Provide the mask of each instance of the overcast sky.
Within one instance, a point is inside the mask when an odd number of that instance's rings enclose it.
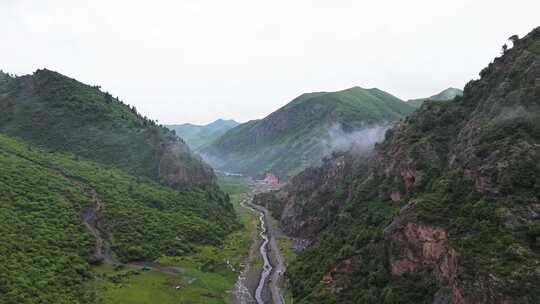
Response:
[[[28,74],[39,68],[51,69],[89,84],[97,84],[161,123],[207,123],[219,118],[231,118],[241,121],[264,117],[303,92],[339,90],[354,86],[377,87],[404,99],[428,96],[450,86],[461,88],[496,56],[505,40],[513,34],[526,35],[534,26],[540,26],[540,0],[491,1],[479,0],[426,1],[270,0],[205,0],[153,1],[0,0],[0,69],[19,75]]]

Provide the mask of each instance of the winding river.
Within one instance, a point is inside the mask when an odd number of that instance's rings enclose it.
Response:
[[[255,298],[258,304],[263,304],[262,293],[263,289],[266,281],[272,270],[268,256],[267,248],[269,240],[267,233],[265,222],[265,215],[263,212],[259,212],[261,217],[259,217],[261,225],[261,230],[260,235],[263,240],[263,242],[260,248],[260,253],[263,260],[263,268],[260,279],[259,283],[255,292]]]
[[[259,215],[260,227],[259,239],[255,242],[261,242],[258,248],[263,264],[258,282],[251,286],[258,285],[253,291],[254,295],[247,289],[249,277],[246,270],[240,275],[235,286],[235,304],[248,304],[252,303],[263,304],[264,302],[263,296],[265,288],[270,294],[269,302],[275,304],[283,304],[284,301],[277,283],[285,272],[285,268],[283,260],[275,239],[272,237],[273,233],[269,214],[267,210],[261,206],[253,205],[250,198],[241,202],[241,207],[248,209]],[[274,267],[271,263],[275,263]]]

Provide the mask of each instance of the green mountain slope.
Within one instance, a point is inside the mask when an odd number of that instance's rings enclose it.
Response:
[[[240,124],[233,120],[227,120],[219,119],[207,125],[179,124],[166,125],[167,128],[175,131],[177,135],[184,139],[185,141],[192,149],[197,150],[211,143],[230,129]]]
[[[287,271],[297,303],[539,303],[540,251],[540,27],[525,37],[514,42],[514,47],[498,58],[480,73],[481,78],[466,84],[464,95],[451,102],[436,101],[425,104],[403,122],[386,132],[385,140],[370,154],[341,153],[327,159],[322,167],[308,169],[297,176],[273,199],[266,197],[255,200],[281,211],[281,228],[289,235],[310,240],[312,244],[299,255]]]
[[[138,114],[135,108],[126,105],[109,94],[101,92],[98,88],[89,86],[50,70],[38,70],[34,74],[13,78],[4,74],[0,79],[0,112],[3,116],[0,120],[0,132],[60,151],[69,151],[82,157],[95,160],[105,164],[114,165],[133,174],[147,176],[179,188],[214,184],[215,177],[211,169],[192,153],[186,144],[166,128],[158,126],[152,121]]]
[[[426,98],[422,98],[407,100],[407,103],[412,106],[416,108],[419,108],[426,100],[443,101],[448,101],[452,100],[457,96],[462,96],[464,92],[460,89],[454,88],[448,88],[435,95]]]
[[[212,169],[190,151],[187,145],[169,130],[142,116],[133,108],[94,87],[88,86],[52,71],[40,70],[32,75],[14,77],[0,72],[0,220],[0,303],[97,303],[99,296],[95,288],[96,274],[91,266],[105,262],[110,268],[112,264],[136,261],[153,261],[159,258],[192,254],[202,245],[218,245],[225,236],[238,227],[234,211],[228,196],[218,189]]]
[[[72,154],[52,152],[0,135],[0,303],[95,303],[95,293],[86,287],[94,278],[89,266],[102,260],[126,262],[137,260],[151,260],[164,256],[176,256],[192,253],[194,246],[205,244],[218,244],[222,238],[236,227],[234,212],[227,196],[216,189],[193,189],[181,192],[160,184],[149,178],[130,175],[119,169],[104,166],[92,161],[84,161]]]
[[[259,176],[269,171],[283,178],[291,176],[308,166],[318,163],[322,157],[333,151],[335,142],[363,129],[384,125],[402,118],[413,111],[412,107],[395,97],[378,89],[366,89],[356,87],[338,92],[322,92],[303,94],[285,106],[261,120],[255,120],[240,125],[230,130],[201,151],[206,159],[214,166],[223,170],[248,174],[254,176]]]

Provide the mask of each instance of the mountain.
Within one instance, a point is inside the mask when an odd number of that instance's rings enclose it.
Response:
[[[231,128],[235,127],[240,124],[233,120],[227,120],[219,119],[207,125],[196,125],[187,123],[185,124],[178,124],[166,125],[167,128],[175,131],[177,135],[184,139],[185,141],[192,149],[197,150],[209,144],[222,135]]]
[[[216,187],[213,171],[196,156],[192,154],[186,144],[171,132],[138,114],[135,109],[126,105],[95,87],[88,86],[51,71],[41,70],[32,75],[15,77],[0,73],[0,210],[0,303],[97,303],[101,296],[96,290],[96,277],[106,278],[92,267],[104,263],[109,267],[136,261],[153,261],[158,258],[183,256],[196,254],[201,246],[218,246],[225,236],[239,227],[229,196]]]
[[[255,198],[255,202],[274,209],[284,231],[291,236],[305,239],[311,244],[299,254],[287,269],[296,303],[539,303],[540,291],[537,287],[540,277],[540,28],[536,28],[524,38],[514,42],[514,46],[480,72],[481,79],[468,82],[462,96],[451,102],[435,101],[423,104],[416,112],[387,132],[384,140],[371,153],[341,152],[327,158],[321,167],[307,169],[295,177],[279,192]]]
[[[236,227],[234,212],[226,195],[216,189],[195,189],[180,192],[144,177],[131,175],[122,170],[80,158],[73,154],[54,152],[0,134],[0,262],[0,303],[95,303],[95,295],[87,288],[95,278],[91,266],[105,262],[109,264],[134,261],[150,261],[163,256],[179,256],[193,253],[196,247],[205,244],[218,244],[222,238]]]
[[[146,176],[178,188],[211,185],[215,184],[215,177],[212,169],[197,156],[193,154],[184,142],[167,129],[140,115],[134,107],[130,107],[108,93],[99,91],[99,87],[89,86],[55,72],[47,70],[38,70],[32,75],[18,77],[0,76],[0,111],[2,115],[0,122],[0,133],[25,140],[29,142],[47,147],[53,150],[70,152],[82,157],[121,168],[132,174]]]
[[[427,100],[444,101],[448,101],[452,100],[457,96],[461,96],[463,95],[463,91],[459,89],[455,88],[448,88],[435,95],[426,98],[422,98],[407,100],[407,103],[416,108],[418,108]]]
[[[247,174],[253,176],[260,176],[269,171],[283,178],[289,177],[309,166],[319,163],[322,157],[336,149],[344,148],[356,139],[363,141],[368,146],[381,136],[389,123],[400,120],[414,110],[403,101],[379,89],[367,89],[355,87],[346,90],[335,92],[320,92],[303,94],[273,113],[261,120],[254,120],[240,125],[230,130],[200,151],[213,166],[222,170]]]

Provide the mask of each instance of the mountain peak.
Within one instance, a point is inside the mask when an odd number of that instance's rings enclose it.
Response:
[[[380,126],[393,121],[397,121],[411,113],[414,109],[396,97],[376,88],[368,89],[356,87],[343,90],[334,92],[315,92],[302,94],[281,108],[275,111],[261,120],[244,123],[230,130],[211,144],[202,150],[209,161],[219,168],[226,171],[243,173],[254,176],[260,176],[269,171],[281,178],[288,178],[307,166],[318,164],[320,160],[334,149],[332,133],[352,132],[376,125]]]
[[[197,125],[188,123],[184,124],[172,124],[165,127],[175,131],[178,136],[184,139],[191,148],[196,150],[207,145],[230,129],[239,125],[239,123],[233,120],[228,120],[220,118],[211,123],[204,125]]]
[[[0,81],[5,81],[12,78],[9,74],[6,73],[1,70],[0,71]]]
[[[239,124],[239,123],[232,119],[224,119],[220,118],[207,125],[205,126],[235,126]]]
[[[293,290],[300,290],[297,302],[321,303],[325,302],[356,303],[360,298],[375,303],[392,302],[417,303],[537,303],[539,298],[537,269],[540,264],[538,213],[540,206],[540,86],[540,29],[535,29],[482,71],[480,79],[469,82],[462,97],[449,102],[429,102],[386,132],[385,138],[375,149],[373,154],[363,157],[349,153],[337,153],[326,159],[320,168],[310,168],[295,176],[282,190],[269,197],[254,199],[255,203],[271,202],[280,212],[280,227],[286,235],[314,241],[306,250],[297,255],[288,275]],[[375,268],[386,281],[376,288],[370,279],[358,274],[373,273]],[[433,96],[462,91],[453,87]],[[392,291],[391,301],[387,301],[388,290]],[[363,237],[350,238],[357,234]]]
[[[166,129],[143,117],[135,108],[124,103],[99,90],[97,86],[90,86],[51,70],[39,69],[32,74],[12,79],[18,84],[5,89],[12,94],[0,95],[0,107],[7,118],[0,120],[0,131],[12,136],[18,137],[35,144],[42,145],[54,150],[63,150],[109,165],[114,165],[131,173],[142,175],[161,181],[165,181],[168,185],[181,188],[214,184],[215,177],[211,168],[205,164],[181,141]],[[112,149],[112,143],[119,146]]]
[[[416,108],[420,107],[424,102],[428,100],[439,101],[449,101],[454,99],[455,97],[464,95],[463,94],[463,90],[457,88],[451,87],[449,87],[436,94],[429,97],[424,98],[420,98],[407,100],[407,103],[412,106]]]

